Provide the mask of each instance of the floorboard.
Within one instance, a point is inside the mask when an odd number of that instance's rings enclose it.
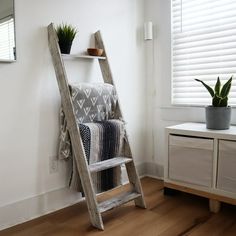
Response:
[[[208,200],[203,198],[184,193],[180,193],[174,196],[163,196],[163,182],[149,177],[146,177],[141,180],[147,205],[147,210],[135,207],[132,201],[116,209],[104,213],[103,218],[105,227],[105,231],[100,231],[94,228],[90,224],[89,217],[86,206],[84,201],[72,206],[42,217],[8,229],[0,231],[0,236],[79,236],[147,236],[236,236],[236,207],[231,205],[223,204],[222,209],[219,213],[215,214],[210,213],[208,209]],[[130,189],[129,185],[107,192],[98,197],[100,201],[111,197],[118,193]]]

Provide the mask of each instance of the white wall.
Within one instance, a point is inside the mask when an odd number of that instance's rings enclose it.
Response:
[[[185,122],[204,122],[205,118],[204,112],[204,108],[190,107],[176,107],[171,105],[171,0],[147,0],[145,3],[145,21],[152,21],[154,26],[154,40],[146,43],[146,51],[148,91],[148,104],[150,104],[149,120],[149,137],[150,143],[153,142],[153,147],[148,149],[150,150],[148,155],[149,159],[147,159],[150,174],[151,174],[163,177],[163,161],[165,157],[165,138],[164,127]],[[236,112],[234,108],[232,116],[232,123],[236,125]],[[153,133],[153,138],[151,133]]]
[[[0,207],[5,207],[25,199],[33,198],[45,193],[67,186],[68,178],[67,163],[59,162],[59,173],[49,174],[49,156],[57,156],[58,118],[58,112],[60,101],[58,89],[50,55],[48,50],[46,26],[51,22],[58,24],[64,22],[70,23],[77,27],[79,31],[72,48],[72,53],[82,52],[94,42],[90,37],[92,33],[99,29],[102,31],[117,88],[125,118],[128,123],[128,130],[134,155],[137,163],[142,163],[145,156],[146,98],[144,44],[142,35],[143,17],[143,0],[102,0],[98,1],[86,0],[57,1],[51,0],[34,1],[30,0],[16,0],[16,30],[17,62],[9,64],[0,64],[1,77],[0,96],[1,117],[0,128]],[[71,80],[86,81],[98,80],[102,77],[98,73],[98,62],[82,62],[66,62]],[[0,225],[4,212],[0,210]],[[38,202],[39,206],[44,202]]]
[[[13,14],[13,0],[1,0],[0,15],[0,19],[1,19],[12,14]]]

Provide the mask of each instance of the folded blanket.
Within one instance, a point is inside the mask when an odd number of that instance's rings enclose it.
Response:
[[[114,119],[114,114],[117,104],[117,96],[114,87],[110,84],[102,83],[98,84],[86,83],[81,83],[76,85],[70,85],[71,97],[76,118],[77,125],[80,131],[81,136],[87,160],[89,164],[97,162],[118,156],[122,156],[123,145],[125,134],[124,123],[120,120]],[[71,177],[69,183],[70,187],[78,191],[82,191],[82,189],[77,166],[71,143],[70,137],[67,128],[67,123],[63,111],[61,110],[60,115],[60,119],[59,158],[61,159],[72,160],[72,168]],[[95,190],[98,192],[104,191],[112,188],[121,183],[121,173],[120,166],[116,168],[107,170],[97,173],[92,174]]]
[[[120,120],[111,119],[111,120],[94,122],[92,123],[87,123],[79,124],[79,128],[87,160],[89,164],[108,159],[112,158],[116,156],[121,156],[123,148],[125,135],[124,122]],[[63,111],[62,110],[60,114],[61,126],[60,138],[59,153],[59,159],[72,159],[72,170],[71,177],[69,182],[69,186],[74,189],[78,191],[82,192],[82,188],[79,176],[75,158],[71,145],[69,134],[65,118]],[[117,168],[110,169],[100,172],[91,174],[96,192],[101,192],[113,188],[121,183],[121,172],[120,167],[115,167]]]
[[[80,83],[76,84],[70,85],[71,96],[77,123],[85,123],[97,121],[102,121],[110,119],[114,119],[114,112],[116,108],[117,104],[117,97],[116,92],[114,88],[111,84],[103,83]]]

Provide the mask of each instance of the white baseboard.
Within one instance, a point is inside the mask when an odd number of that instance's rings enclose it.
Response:
[[[163,182],[164,178],[165,177],[161,177],[147,174],[144,176],[142,177],[148,177],[153,178],[158,180],[162,180]]]
[[[68,188],[64,188],[52,191],[30,198],[23,200],[7,205],[0,207],[0,230],[2,230],[25,222],[39,217],[53,212],[77,203],[83,199],[80,193],[73,191]],[[161,179],[160,173],[162,173],[162,167],[152,163],[143,163],[136,166],[140,177],[148,176],[154,178]],[[125,172],[122,176],[122,184],[128,183],[128,178]]]
[[[60,189],[49,192],[30,198],[23,200],[7,205],[0,207],[0,230],[11,227],[18,224],[28,221],[58,210],[67,207],[76,203],[82,200],[81,194],[77,192],[71,190],[67,188]]]
[[[138,169],[139,176],[147,176],[158,179],[163,179],[164,173],[164,167],[155,163],[148,162],[144,162],[146,163],[143,163],[139,165],[137,165],[137,169]]]

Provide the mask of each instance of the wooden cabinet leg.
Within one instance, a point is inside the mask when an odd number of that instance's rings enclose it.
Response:
[[[210,199],[209,200],[209,205],[210,211],[214,213],[218,213],[220,210],[221,206],[221,202],[216,200]]]

